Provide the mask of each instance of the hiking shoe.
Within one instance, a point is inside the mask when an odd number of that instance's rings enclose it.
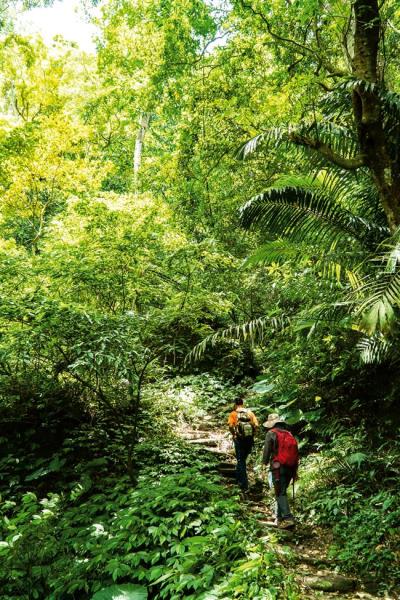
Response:
[[[295,527],[295,521],[292,519],[286,519],[282,521],[281,521],[279,525],[280,528],[283,529],[294,529]]]
[[[240,496],[242,500],[248,500],[249,498],[249,492],[248,488],[241,488],[240,492]]]

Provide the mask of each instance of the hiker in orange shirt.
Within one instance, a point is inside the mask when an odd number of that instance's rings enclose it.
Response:
[[[233,411],[230,414],[228,420],[229,429],[233,438],[237,462],[236,473],[237,483],[244,492],[248,489],[248,481],[246,464],[247,458],[251,451],[254,443],[254,436],[258,427],[258,422],[253,412],[248,409],[244,408],[244,403],[242,398],[238,398],[235,403]]]

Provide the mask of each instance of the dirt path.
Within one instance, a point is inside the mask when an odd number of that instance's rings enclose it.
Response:
[[[302,592],[301,598],[307,600],[326,599],[347,600],[373,600],[377,599],[398,600],[396,596],[378,596],[366,583],[355,577],[345,576],[339,573],[333,561],[328,558],[330,531],[302,525],[293,532],[281,530],[274,526],[271,505],[273,500],[270,493],[265,491],[256,481],[250,467],[249,472],[250,491],[244,500],[249,510],[253,512],[260,526],[261,538],[264,530],[266,543],[272,535],[278,540],[278,551],[282,556],[282,562],[286,563],[288,570],[292,572]],[[235,475],[235,457],[229,433],[219,428],[209,416],[202,425],[202,429],[194,429],[185,425],[178,431],[179,435],[189,443],[197,445],[221,458],[217,467],[220,474],[229,486],[236,488]]]

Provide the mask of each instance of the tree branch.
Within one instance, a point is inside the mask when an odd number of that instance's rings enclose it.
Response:
[[[261,19],[265,25],[268,32],[273,38],[279,41],[293,46],[299,50],[303,55],[307,54],[314,57],[332,76],[342,77],[348,75],[348,72],[336,68],[327,61],[317,52],[317,48],[303,44],[291,38],[284,37],[273,30],[269,21],[264,14],[256,10],[251,4],[247,4],[244,0],[238,0],[243,8],[252,12],[253,14]]]
[[[350,158],[344,157],[338,154],[328,145],[319,140],[318,140],[294,133],[290,133],[289,136],[289,140],[296,144],[304,146],[309,148],[315,150],[330,162],[346,170],[355,170],[365,165],[365,157],[363,153]]]

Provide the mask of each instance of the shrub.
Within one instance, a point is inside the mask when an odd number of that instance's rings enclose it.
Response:
[[[214,598],[247,598],[295,598],[294,586],[285,579],[284,571],[277,561],[273,545],[268,539],[262,544],[257,541],[257,523],[243,513],[241,506],[219,483],[203,475],[196,469],[184,469],[178,474],[163,476],[157,481],[153,475],[143,475],[136,490],[129,489],[127,479],[108,478],[103,481],[103,490],[91,488],[89,498],[82,495],[65,497],[55,496],[39,501],[33,493],[25,494],[18,506],[3,502],[2,509],[5,517],[0,548],[0,583],[5,599],[84,599],[101,589],[114,583],[123,584],[132,583],[146,585],[154,599],[198,599],[210,593]]]

